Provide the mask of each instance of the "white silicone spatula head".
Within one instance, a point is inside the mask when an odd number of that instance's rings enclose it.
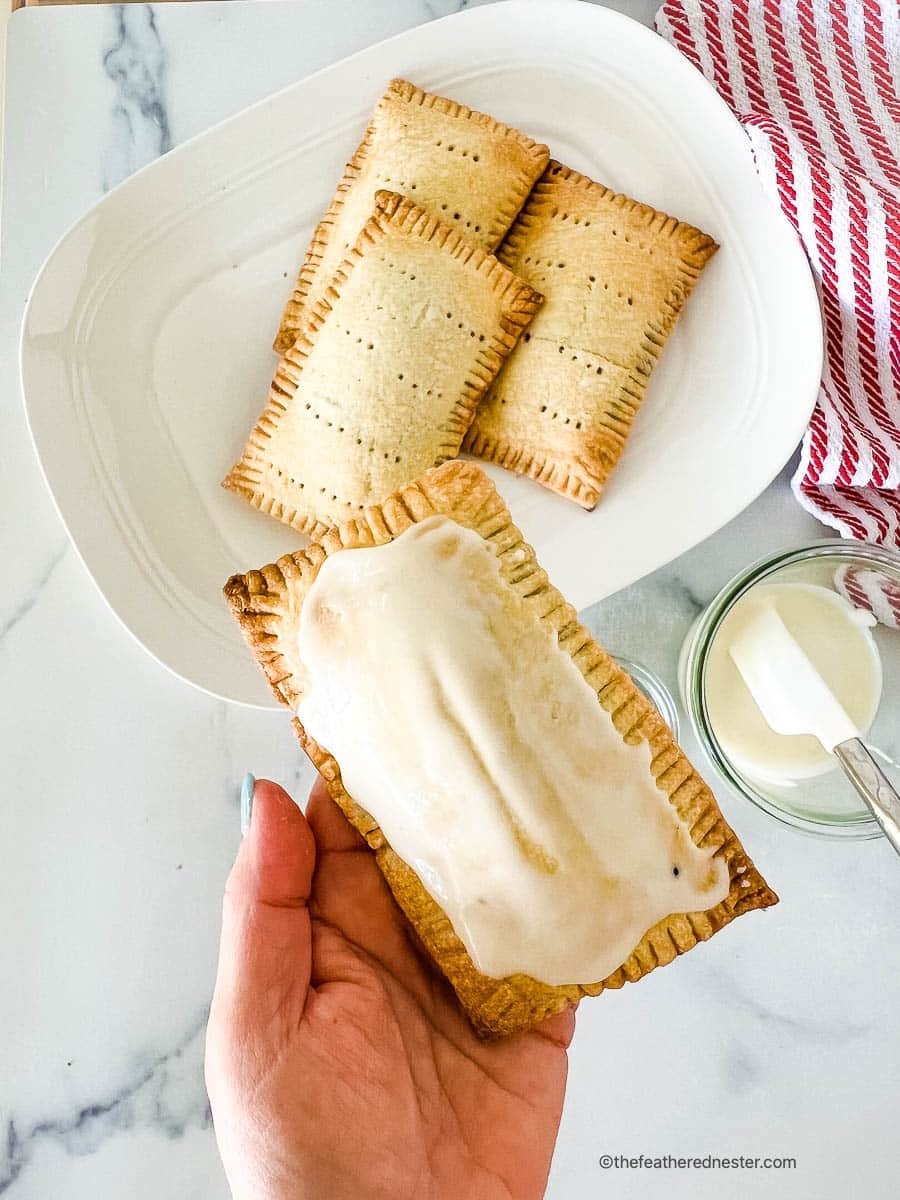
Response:
[[[900,854],[900,796],[863,743],[852,721],[803,650],[789,632],[773,606],[761,609],[735,638],[729,652],[763,717],[775,732],[781,734],[809,734],[817,738],[827,751],[834,753],[841,767],[871,811],[894,849]]]
[[[776,733],[788,735],[805,734],[815,736],[829,753],[840,743],[859,736],[859,732],[818,671],[788,630],[773,606],[761,609],[735,638],[730,648],[730,654],[762,715]]]

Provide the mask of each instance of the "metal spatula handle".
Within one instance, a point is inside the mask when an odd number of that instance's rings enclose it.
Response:
[[[885,776],[860,738],[852,738],[836,745],[833,752],[838,759],[845,773],[869,808],[895,850],[900,854],[900,796]]]

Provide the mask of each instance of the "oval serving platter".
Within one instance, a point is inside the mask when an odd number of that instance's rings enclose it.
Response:
[[[275,707],[220,595],[225,578],[297,548],[304,539],[219,488],[265,401],[274,363],[270,343],[305,245],[387,81],[396,74],[490,114],[549,144],[552,155],[602,182],[703,228],[722,244],[666,347],[620,465],[597,509],[589,514],[532,482],[489,468],[517,521],[556,585],[580,609],[655,569],[716,531],[756,497],[776,475],[802,436],[818,389],[822,351],[819,309],[810,273],[797,237],[759,185],[746,136],[702,75],[653,32],[618,13],[576,0],[512,0],[455,14],[381,43],[278,93],[181,146],[121,184],[66,234],[48,258],[33,289],[22,329],[22,380],[29,425],[47,483],[78,552],[114,612],[147,650],[176,674],[217,696],[249,705]]]

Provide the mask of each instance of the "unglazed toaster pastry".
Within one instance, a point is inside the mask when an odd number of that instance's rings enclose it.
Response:
[[[543,293],[546,301],[527,335],[486,396],[467,435],[464,448],[479,456],[532,478],[591,510],[621,455],[654,366],[704,266],[718,248],[714,240],[700,230],[609,189],[557,162],[551,162],[498,252],[501,261]]]
[[[322,298],[314,303],[303,331],[278,365],[265,411],[251,433],[243,454],[222,483],[257,507],[310,535],[357,514],[457,452],[479,401],[540,303],[541,296],[494,258],[405,197],[381,191],[376,208]]]
[[[480,1033],[491,1036],[523,1031],[583,997],[636,980],[716,933],[739,914],[777,902],[657,712],[594,640],[540,568],[492,484],[476,464],[449,462],[293,555],[227,582],[226,597],[277,698],[297,714],[295,731],[339,806],[368,842],[397,901]]]
[[[324,296],[328,281],[352,248],[373,206],[375,193],[382,188],[404,194],[449,224],[470,241],[488,251],[495,250],[550,159],[547,147],[486,115],[449,99],[426,92],[402,79],[394,79],[378,103],[364,137],[348,165],[327,212],[316,229],[284,313],[274,348],[284,354],[299,334],[306,313]]]

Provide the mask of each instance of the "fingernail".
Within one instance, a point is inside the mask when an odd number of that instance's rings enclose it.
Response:
[[[249,830],[252,814],[253,799],[255,784],[255,778],[249,771],[244,777],[241,789],[240,808],[241,831],[243,837]]]

